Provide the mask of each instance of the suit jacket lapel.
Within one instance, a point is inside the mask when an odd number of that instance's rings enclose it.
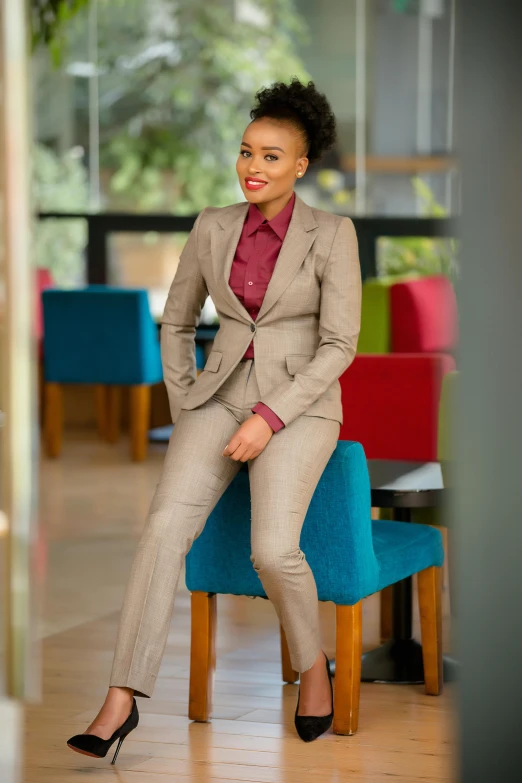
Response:
[[[260,320],[276,302],[294,277],[305,258],[317,234],[317,223],[309,206],[297,195],[291,220],[283,243],[259,313],[256,320]],[[215,276],[221,286],[222,292],[226,299],[238,314],[250,321],[251,317],[232,290],[228,282],[235,253],[249,206],[249,202],[241,202],[231,214],[218,218],[218,225],[211,230],[211,250]]]
[[[229,280],[232,264],[249,205],[248,201],[236,205],[236,210],[230,214],[218,218],[219,225],[215,225],[211,231],[211,253],[215,277],[225,298],[236,312],[248,321],[252,320],[250,315],[241,303],[229,285]]]

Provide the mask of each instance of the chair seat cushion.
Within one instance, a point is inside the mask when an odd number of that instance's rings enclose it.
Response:
[[[315,577],[320,600],[350,605],[392,583],[433,565],[441,565],[443,561],[442,537],[439,531],[429,526],[375,520],[371,524],[372,535],[365,543],[347,535],[367,526],[370,534],[368,476],[363,452],[358,444],[340,443],[316,489],[303,528],[300,544]],[[186,586],[191,591],[266,597],[262,584],[250,560],[250,492],[248,471],[244,465],[220,499],[187,557]],[[338,476],[336,471],[344,465],[349,465],[349,471]],[[361,496],[357,496],[359,486],[363,488]],[[345,493],[350,500],[343,500]],[[362,514],[367,521],[362,523]]]
[[[379,577],[379,568],[373,550],[371,533],[369,476],[364,451],[359,443],[338,441],[336,448],[327,465],[316,488],[306,515],[299,544],[315,576],[319,600],[351,605],[362,597],[376,591]],[[187,557],[186,582],[188,590],[265,597],[264,589],[250,559],[251,498],[248,467],[245,462],[210,514],[203,531],[194,543]]]
[[[379,564],[379,590],[431,566],[442,566],[444,559],[444,552],[441,532],[432,526],[383,520],[372,520],[374,550]]]

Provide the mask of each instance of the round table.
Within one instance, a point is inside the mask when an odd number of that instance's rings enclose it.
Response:
[[[411,523],[412,510],[420,508],[434,508],[442,506],[446,498],[440,464],[436,462],[405,462],[390,460],[368,460],[370,478],[372,507],[392,509],[393,520]],[[422,647],[412,636],[412,578],[410,577],[393,585],[393,627],[391,639],[379,647],[364,654],[362,664],[362,681],[374,682],[417,683],[424,682]],[[452,661],[444,658],[444,680],[454,679]]]

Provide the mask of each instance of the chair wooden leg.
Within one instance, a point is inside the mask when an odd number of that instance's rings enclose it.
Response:
[[[445,526],[437,524],[431,525],[441,533],[442,537],[444,553],[444,563],[441,570],[441,588],[443,593],[447,590],[447,599],[449,607],[450,616],[452,608],[451,600],[452,572],[454,564],[451,559],[451,542],[452,534],[451,529]]]
[[[37,396],[38,418],[39,427],[43,431],[45,416],[45,386],[43,364],[42,360],[39,358],[37,369]]]
[[[212,707],[213,683],[215,668],[215,643],[217,611],[216,595],[204,592],[194,591],[191,596],[191,646],[190,669],[189,702],[189,719],[200,722],[207,722],[211,719]]]
[[[336,606],[336,665],[334,699],[334,711],[333,730],[335,734],[352,735],[357,731],[359,715],[360,687],[362,658],[362,601],[352,606]]]
[[[380,632],[381,644],[391,639],[393,631],[393,587],[389,586],[380,591]]]
[[[45,394],[45,407],[44,438],[45,450],[48,457],[55,458],[60,455],[62,446],[63,422],[63,412],[62,389],[60,385],[56,383],[46,383],[44,388]]]
[[[101,439],[106,440],[108,439],[108,416],[109,412],[108,387],[99,383],[95,388],[96,409],[98,433]]]
[[[282,678],[284,682],[291,684],[296,682],[299,678],[299,673],[295,671],[292,667],[285,633],[282,626],[280,626],[280,642],[281,650],[282,672]]]
[[[106,436],[109,443],[115,443],[119,440],[120,426],[121,404],[121,388],[117,386],[106,386],[107,403]]]
[[[150,419],[151,397],[151,388],[147,385],[138,385],[130,387],[130,421],[131,443],[131,458],[135,461],[141,461],[145,459],[147,455],[148,443],[148,434]]]
[[[425,685],[425,692],[430,695],[438,695],[442,692],[443,684],[442,629],[442,611],[441,568],[433,566],[418,573],[418,589],[424,671]]]

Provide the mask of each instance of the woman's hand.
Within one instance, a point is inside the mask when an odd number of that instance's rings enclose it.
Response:
[[[236,431],[222,453],[223,456],[227,456],[237,461],[245,462],[256,457],[263,451],[273,434],[273,430],[265,419],[260,415],[255,413],[246,420]]]

